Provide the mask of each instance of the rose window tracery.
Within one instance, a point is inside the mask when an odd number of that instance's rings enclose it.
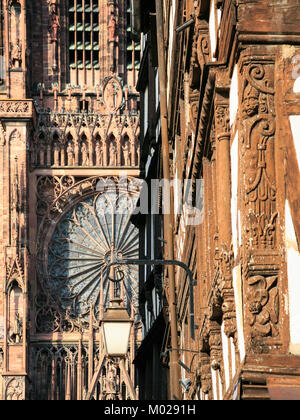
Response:
[[[88,322],[91,308],[93,308],[95,318],[99,321],[100,306],[109,304],[110,288],[114,287],[114,283],[109,281],[108,265],[112,260],[117,261],[138,258],[138,229],[131,223],[130,218],[136,203],[136,197],[130,196],[124,193],[106,192],[94,195],[79,202],[62,217],[55,228],[48,246],[48,252],[46,258],[44,284],[52,299],[56,301],[61,312],[67,314],[70,318],[83,323]],[[120,267],[116,266],[114,273],[115,278],[123,279],[122,295],[127,307],[137,304],[138,270],[135,266],[122,266],[123,275]]]

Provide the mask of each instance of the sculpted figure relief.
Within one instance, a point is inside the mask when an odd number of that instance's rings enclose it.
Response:
[[[60,27],[59,17],[57,14],[56,8],[55,4],[52,4],[50,9],[49,26],[49,30],[51,38],[51,41],[57,41],[58,39],[58,35]]]
[[[54,164],[55,166],[59,166],[60,162],[59,164],[59,159],[60,149],[58,144],[56,142],[54,145]]]
[[[22,342],[22,322],[21,320],[18,312],[16,312],[15,317],[13,324],[13,326],[10,332],[10,339],[12,343],[18,344]]]
[[[16,69],[21,67],[22,59],[22,45],[19,39],[18,39],[14,45],[12,46],[11,55],[11,67]]]
[[[106,395],[106,400],[115,400],[117,394],[119,390],[119,378],[117,374],[117,370],[114,362],[111,361],[108,365],[107,367],[107,371],[105,379],[104,378],[103,390]]]
[[[114,16],[112,15],[111,15],[108,26],[109,40],[110,42],[115,40],[116,26],[116,20]]]
[[[130,166],[131,162],[131,158],[130,149],[129,141],[126,141],[123,147],[122,146],[124,161],[124,165],[126,166]]]
[[[68,165],[69,166],[74,166],[74,149],[72,143],[73,142],[69,142],[67,149]]]
[[[114,112],[121,107],[123,98],[123,94],[122,87],[119,81],[115,78],[110,78],[112,79],[109,79],[104,88],[103,95],[103,101],[106,108],[108,112]]]
[[[265,277],[261,276],[255,276],[249,279],[249,284],[252,286],[249,305],[249,323],[252,328],[251,332],[252,338],[272,336],[277,336],[278,332],[277,325],[279,316],[278,311],[278,294],[277,285],[278,277],[276,276]]]
[[[110,145],[109,158],[109,162],[110,166],[116,166],[117,164],[117,156],[116,147],[113,141],[112,141]]]
[[[103,154],[102,147],[99,141],[98,143],[97,141],[95,149],[96,161],[96,165],[98,166],[102,166],[103,164]]]
[[[84,142],[83,141],[81,149],[82,159],[82,166],[89,166],[89,157],[86,143]]]

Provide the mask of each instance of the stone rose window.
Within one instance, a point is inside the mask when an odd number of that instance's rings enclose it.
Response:
[[[116,194],[112,192],[105,192],[81,201],[65,214],[57,225],[54,231],[48,246],[48,256],[45,269],[44,284],[50,292],[52,297],[57,303],[62,313],[68,313],[71,318],[88,322],[91,306],[98,319],[101,305],[104,306],[108,305],[114,282],[109,282],[107,266],[110,261],[138,258],[138,229],[131,223],[130,219],[136,199],[123,194]],[[138,268],[133,266],[122,266],[122,274],[118,265],[113,276],[124,280],[120,292],[129,309],[137,304],[138,276]]]

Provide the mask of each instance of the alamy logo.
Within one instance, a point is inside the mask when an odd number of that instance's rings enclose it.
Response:
[[[186,226],[190,225],[195,226],[202,224],[203,220],[204,194],[204,182],[201,178],[194,181],[189,179],[183,181],[178,179],[170,181],[165,179],[152,179],[149,184],[144,180],[131,179],[126,177],[119,177],[117,184],[114,179],[108,180],[99,180],[96,186],[96,191],[104,193],[103,197],[107,196],[107,206],[102,208],[102,212],[110,214],[111,210],[110,204],[112,201],[121,203],[122,205],[115,206],[115,212],[119,214],[141,214],[145,215],[149,214],[153,215],[158,214],[171,214],[171,202],[173,202],[175,215],[182,215]],[[128,194],[124,196],[123,193],[120,201],[120,191],[124,193],[127,189]],[[133,198],[137,195],[132,193],[138,193],[138,202]]]

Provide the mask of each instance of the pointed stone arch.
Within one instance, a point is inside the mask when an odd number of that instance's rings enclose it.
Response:
[[[5,293],[8,293],[12,286],[13,282],[16,282],[24,294],[26,292],[25,288],[24,275],[21,265],[18,258],[17,255],[11,264],[10,267],[8,267],[6,279]]]

